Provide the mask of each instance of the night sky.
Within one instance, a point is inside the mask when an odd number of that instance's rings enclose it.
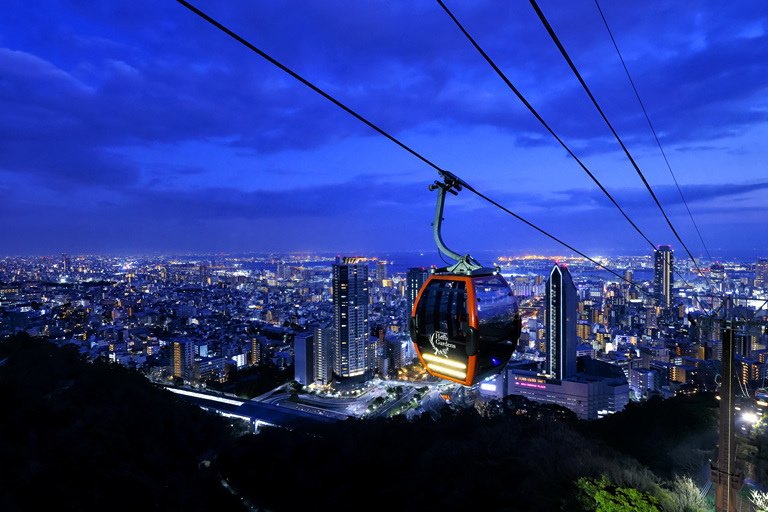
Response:
[[[358,254],[410,250],[434,251],[431,229],[435,194],[427,189],[437,172],[173,0],[114,2],[6,0],[0,15],[0,255],[177,252],[321,251]],[[587,254],[648,254],[650,247],[578,165],[532,115],[476,51],[437,2],[347,1],[194,1],[194,5],[435,163],[526,219]],[[768,8],[764,1],[627,2],[604,0],[600,5],[712,257],[735,254],[768,255],[766,208],[768,201]],[[683,252],[643,184],[528,2],[448,2],[447,6],[531,104],[600,181],[654,244],[671,244],[681,257]],[[593,0],[538,2],[611,123],[624,141],[693,255],[706,255]],[[459,253],[501,249],[509,254],[570,252],[469,192],[448,199],[443,239]]]

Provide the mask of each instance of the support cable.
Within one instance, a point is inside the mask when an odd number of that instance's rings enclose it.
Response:
[[[296,73],[250,43],[226,27],[192,5],[184,0],[176,0],[181,4],[196,14],[233,38],[308,87],[347,112],[376,131],[435,169],[439,171],[443,171],[438,166],[377,126],[313,84]]]
[[[436,0],[466,37],[511,90],[549,132],[592,179],[634,228],[648,243],[655,251],[657,247],[635,224],[622,209],[616,201],[584,164],[559,137],[518,90],[472,37],[453,14],[441,0]],[[679,277],[689,286],[691,286],[679,271],[675,270]],[[696,265],[695,259],[691,256],[694,265]],[[686,247],[686,251],[690,255]]]
[[[336,99],[259,49],[226,27],[184,0],[175,0],[205,20],[230,36],[262,57],[356,118],[441,173],[447,172],[417,152]],[[475,189],[462,180],[463,185],[478,196],[521,221],[532,228],[584,258],[599,267],[607,271],[636,288],[643,293],[654,298],[661,298],[653,293],[645,291],[641,286],[595,260],[551,234],[528,221]],[[533,110],[537,118],[544,122]],[[593,177],[597,184],[602,188],[598,181]],[[636,230],[645,237],[635,225]],[[625,214],[628,221],[634,225]],[[654,247],[652,243],[646,238],[649,243]],[[527,104],[521,95],[520,97]]]
[[[648,243],[652,247],[656,250],[656,247],[628,216],[616,201],[584,164],[560,138],[511,82],[466,30],[452,13],[441,0],[436,0],[440,5],[451,18],[457,26],[499,76],[519,99],[569,154],[581,167],[598,186],[634,228]]]
[[[627,148],[609,121],[562,44],[541,10],[535,0],[530,0],[530,2],[550,36],[558,48],[573,72],[592,101],[594,105],[620,145],[648,191],[651,195],[673,233],[683,247],[701,276],[705,278],[709,286],[712,285],[699,267],[695,259],[677,232],[645,177]]]
[[[603,12],[599,4],[598,0],[595,0],[596,5],[618,55],[646,119],[653,134],[667,167],[668,168],[693,224],[704,249],[710,262],[714,261],[703,238],[678,182],[658,136],[641,99],[639,93],[631,76]]]

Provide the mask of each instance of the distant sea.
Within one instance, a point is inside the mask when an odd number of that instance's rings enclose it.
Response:
[[[434,265],[439,268],[454,263],[446,257],[444,261],[436,248],[428,251],[407,251],[384,253],[340,254],[344,256],[360,256],[369,258],[369,269],[374,273],[376,265],[375,257],[378,261],[387,261],[387,275],[392,276],[406,273],[411,267],[420,267],[429,268]],[[497,251],[492,252],[472,254],[481,264],[492,266],[500,256],[515,256],[514,254]],[[598,279],[612,280],[616,278],[614,274],[604,270],[597,269],[589,272],[574,272],[574,276],[591,277]],[[307,267],[330,267],[336,255],[332,254],[319,253],[318,256],[324,257],[326,261],[316,261],[302,263]],[[653,269],[636,269],[634,273],[636,281],[652,281]],[[270,263],[254,262],[245,264],[243,267],[276,270],[276,264]],[[746,256],[729,258],[712,256],[718,261],[733,261],[752,262],[756,261],[757,257]],[[532,274],[547,275],[550,269],[538,271],[522,272],[524,274]],[[690,281],[696,278],[695,273],[684,273],[685,279]],[[622,275],[624,271],[620,269],[614,269],[618,274]],[[704,265],[709,266],[708,260]]]

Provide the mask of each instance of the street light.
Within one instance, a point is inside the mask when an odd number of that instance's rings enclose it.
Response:
[[[743,421],[748,423],[752,425],[756,424],[759,420],[758,416],[754,413],[745,413],[741,416]]]

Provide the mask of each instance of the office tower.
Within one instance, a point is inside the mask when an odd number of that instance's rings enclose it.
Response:
[[[251,340],[251,364],[256,365],[260,364],[262,359],[263,345],[267,343],[267,338],[264,336],[254,336]]]
[[[428,278],[431,271],[423,267],[414,267],[409,269],[406,278],[406,291],[408,308],[407,311],[407,320],[409,320],[413,312],[413,308],[421,288]]]
[[[672,295],[673,271],[674,258],[671,246],[659,246],[655,252],[654,263],[654,279],[653,283],[657,304],[665,308],[670,306]]]
[[[387,270],[386,266],[388,261],[378,261],[376,265],[376,281],[380,286],[387,277]]]
[[[314,382],[314,360],[313,347],[314,343],[313,336],[314,332],[310,331],[309,332],[299,333],[294,336],[294,360],[295,380],[301,384],[306,386]]]
[[[760,259],[756,262],[755,269],[755,287],[764,288],[768,285],[768,260],[764,259]]]
[[[333,269],[334,334],[334,381],[356,377],[363,381],[375,369],[375,344],[369,342],[368,316],[369,296],[367,263],[358,258],[351,257],[337,257]]]
[[[714,262],[710,267],[710,277],[712,281],[719,282],[723,281],[725,278],[725,273],[724,266],[718,262]]]
[[[566,266],[554,265],[545,287],[546,321],[546,351],[547,361],[546,372],[552,379],[564,379],[576,374],[577,313],[578,307],[577,292],[569,271]]]
[[[276,271],[276,277],[279,279],[287,280],[291,278],[291,267],[283,261],[278,263]]]
[[[171,343],[171,354],[173,373],[174,377],[180,377],[187,381],[191,381],[195,380],[194,358],[194,343],[188,340],[178,340]]]
[[[69,272],[70,268],[70,261],[67,255],[67,253],[62,253],[62,261],[63,273],[65,273]]]
[[[313,381],[322,385],[326,385],[331,382],[332,374],[332,365],[331,348],[333,340],[333,329],[325,325],[317,325],[312,327],[313,337],[313,350],[314,362],[313,366],[314,374]]]

